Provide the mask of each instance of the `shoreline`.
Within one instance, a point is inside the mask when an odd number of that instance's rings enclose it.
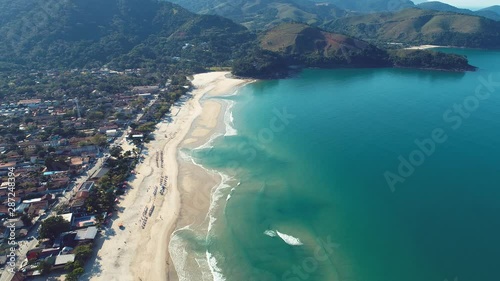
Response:
[[[108,281],[137,280],[180,280],[172,261],[169,250],[171,235],[180,225],[202,223],[199,218],[206,216],[208,211],[203,214],[203,205],[210,202],[211,190],[222,181],[214,175],[204,174],[181,158],[180,148],[187,146],[208,142],[224,117],[222,103],[213,99],[203,99],[211,97],[224,96],[251,82],[250,80],[235,79],[228,77],[230,72],[212,72],[194,75],[192,81],[194,88],[190,96],[184,97],[172,107],[169,121],[164,120],[157,124],[153,141],[145,145],[143,162],[136,167],[136,175],[129,181],[131,188],[121,197],[111,226],[105,228],[95,243],[97,251],[88,263],[82,280],[104,280]],[[159,185],[162,176],[168,177],[166,195],[154,194],[154,187]],[[142,228],[140,219],[145,208],[154,209],[153,213],[148,217],[144,228]],[[156,154],[163,154],[165,160],[163,167],[157,166],[155,159]],[[121,230],[118,225],[123,222],[125,229]],[[200,195],[202,198],[194,198],[193,195]],[[211,185],[207,191],[206,185]]]
[[[452,48],[450,47],[445,46],[431,45],[420,45],[418,46],[414,46],[405,48],[403,49],[410,50],[425,50],[437,48]]]

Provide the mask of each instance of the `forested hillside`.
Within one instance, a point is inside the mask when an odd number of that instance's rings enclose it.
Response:
[[[264,30],[284,22],[299,22],[318,26],[333,19],[352,15],[355,13],[348,12],[330,4],[324,2],[320,4],[307,0],[268,0],[264,1],[258,0],[209,0],[205,1],[193,0],[171,0],[176,3],[194,12],[205,14],[216,14],[226,17],[244,25],[252,30]]]
[[[99,66],[109,62],[129,67],[140,67],[146,64],[167,64],[181,60],[187,63],[196,56],[196,63],[201,66],[208,64],[227,63],[242,44],[252,40],[255,36],[246,29],[229,20],[214,16],[199,16],[171,3],[152,0],[72,0],[58,1],[56,5],[40,0],[28,0],[33,2],[29,9],[10,4],[5,0],[0,0],[3,7],[9,7],[2,12],[10,15],[21,9],[26,10],[18,16],[6,19],[0,26],[0,64],[5,68],[22,67],[26,68],[89,67]]]
[[[350,35],[359,39],[382,42],[392,42],[412,44],[416,45],[425,44],[479,48],[500,48],[500,22],[476,16],[411,8],[399,12],[391,13],[378,13],[339,19],[331,22],[325,25],[326,29],[331,31]]]

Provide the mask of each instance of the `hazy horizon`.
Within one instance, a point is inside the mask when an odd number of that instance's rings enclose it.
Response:
[[[461,8],[465,8],[474,10],[476,9],[480,9],[496,5],[500,5],[500,1],[498,0],[484,0],[480,1],[474,0],[442,0],[438,1],[441,2]],[[416,3],[430,2],[432,1],[413,1]]]

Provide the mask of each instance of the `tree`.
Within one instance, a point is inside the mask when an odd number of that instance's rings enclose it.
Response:
[[[116,158],[118,158],[121,154],[123,151],[122,147],[120,146],[115,146],[110,149],[110,155]]]
[[[40,232],[40,237],[43,238],[47,238],[53,240],[58,237],[61,233],[66,232],[70,230],[70,223],[65,220],[62,216],[55,216],[49,218],[42,222]]]
[[[44,260],[43,260],[38,264],[37,269],[38,270],[40,271],[42,275],[49,273],[52,267],[52,265],[48,262]]]
[[[79,276],[80,276],[84,273],[84,269],[81,267],[76,267],[78,268],[74,268],[71,272],[67,274],[65,280],[68,281],[77,281]]]
[[[75,255],[75,261],[79,262],[82,264],[89,259],[92,255],[93,251],[91,243],[86,245],[77,246],[73,252]]]
[[[31,226],[32,224],[31,218],[26,214],[23,214],[21,217],[21,219],[23,222],[25,226]]]

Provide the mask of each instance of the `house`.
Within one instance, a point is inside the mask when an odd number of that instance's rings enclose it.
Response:
[[[52,256],[56,256],[59,252],[59,248],[45,248],[47,249],[43,249],[38,255],[38,259],[43,259]]]
[[[72,224],[73,220],[73,213],[68,213],[64,214],[59,215],[65,220],[71,224]]]
[[[69,263],[74,262],[75,258],[75,255],[73,254],[68,254],[64,255],[57,255],[54,264],[54,268],[61,268],[65,266],[65,265]]]
[[[97,130],[101,133],[105,133],[109,130],[117,130],[119,127],[116,125],[108,125],[106,126],[101,127]]]
[[[49,205],[47,200],[45,200],[43,201],[31,203],[28,209],[28,215],[33,216],[38,216],[42,214],[47,210]]]
[[[14,218],[16,219],[8,219],[4,221],[3,226],[8,228],[11,227],[15,227],[17,229],[23,228],[25,226],[23,221],[19,218]]]
[[[93,183],[94,182],[87,182],[83,184],[82,184],[75,195],[73,197],[70,204],[70,209],[71,211],[76,213],[81,211],[82,207],[84,206],[87,199],[90,195],[90,190],[92,189]],[[85,184],[88,183],[90,184]]]
[[[37,260],[39,256],[43,249],[41,248],[36,248],[29,250],[26,254],[26,259],[27,257],[28,261],[32,261]]]
[[[83,183],[79,186],[78,191],[85,191],[90,192],[94,186],[94,182],[92,181],[87,181]]]
[[[0,175],[4,175],[8,174],[8,173],[12,168],[16,168],[17,163],[15,161],[11,161],[11,162],[4,163],[0,163]]]
[[[98,229],[94,226],[93,226],[85,228],[81,229],[80,229],[76,231],[76,235],[75,240],[78,241],[90,241],[94,240],[97,234]]]
[[[90,160],[90,157],[87,157],[75,156],[70,158],[70,169],[78,171],[84,167],[84,165],[85,165],[89,164]]]
[[[106,136],[111,137],[116,137],[118,135],[118,131],[115,129],[111,130],[108,130],[105,132]]]
[[[138,94],[155,93],[157,93],[159,90],[159,86],[136,86],[138,87],[133,87],[132,92]]]
[[[74,155],[80,155],[83,153],[97,153],[99,150],[97,146],[93,145],[89,145],[87,146],[83,146],[79,147],[75,146],[71,147],[71,154]]]
[[[42,100],[40,99],[29,99],[25,100],[21,100],[16,104],[19,106],[37,107],[42,103]]]

